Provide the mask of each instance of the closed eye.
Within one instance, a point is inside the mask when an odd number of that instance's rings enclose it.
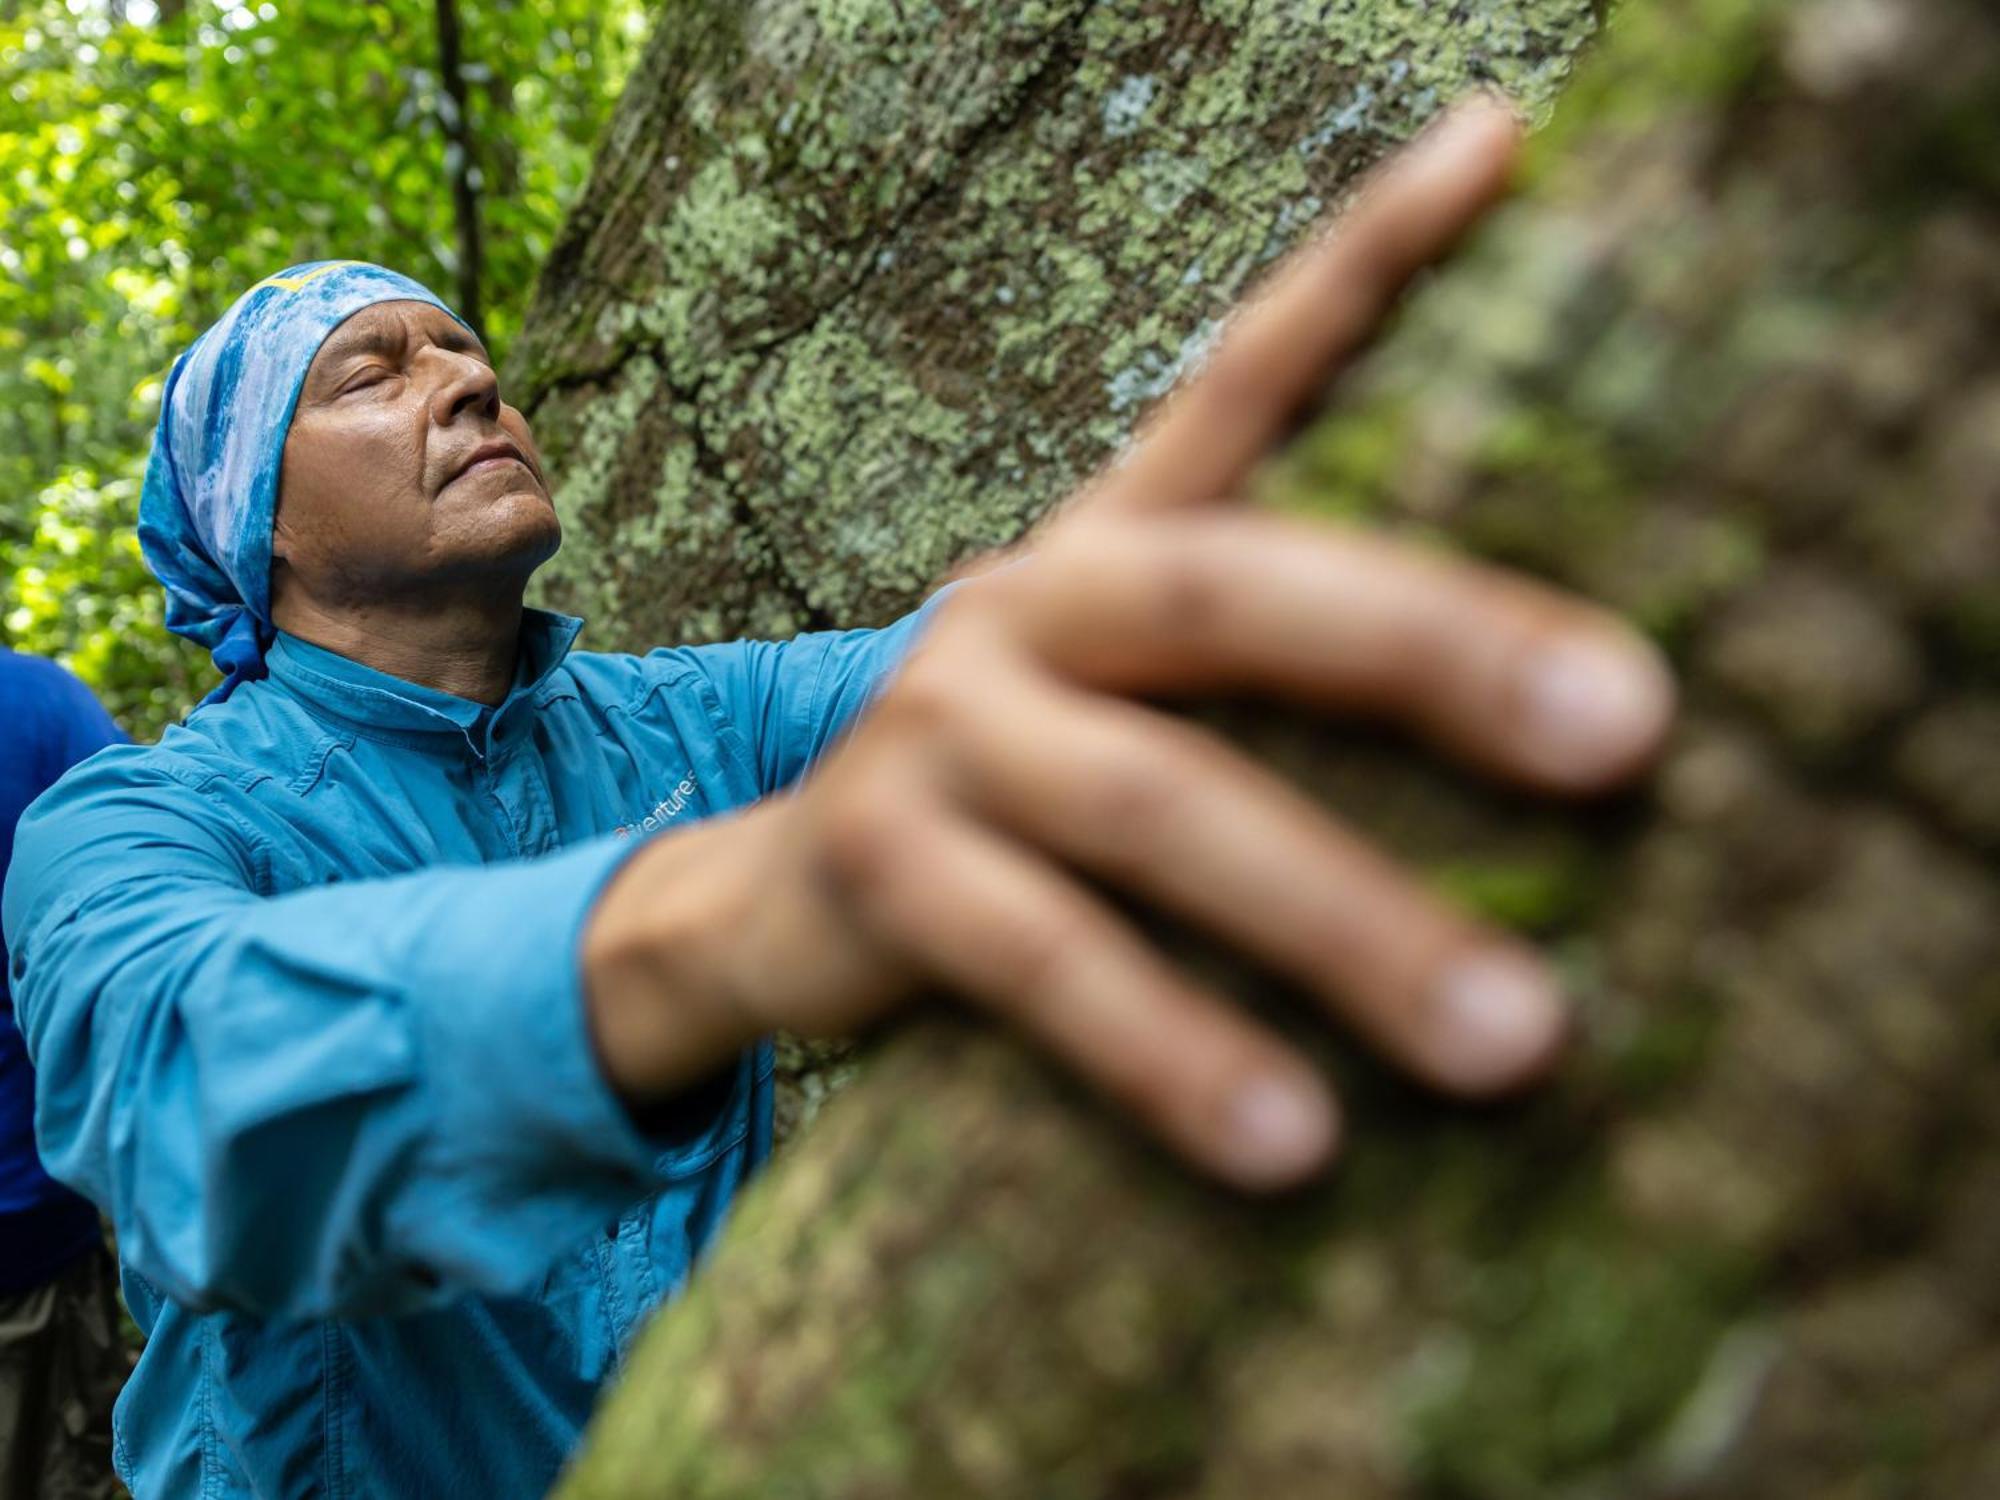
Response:
[[[373,386],[387,378],[393,373],[384,368],[378,366],[369,368],[359,373],[340,389],[337,394],[344,395]]]

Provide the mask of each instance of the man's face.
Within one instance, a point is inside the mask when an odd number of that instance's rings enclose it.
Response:
[[[326,338],[310,366],[283,448],[271,581],[273,608],[287,591],[300,587],[322,606],[369,605],[486,579],[525,578],[560,545],[560,530],[529,429],[521,412],[501,401],[494,371],[479,340],[443,310],[417,300],[376,303],[353,314]]]

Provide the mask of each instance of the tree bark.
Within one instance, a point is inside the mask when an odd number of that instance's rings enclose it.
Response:
[[[1067,0],[991,5],[871,0],[836,14],[821,4],[684,0],[666,9],[607,131],[592,178],[550,256],[506,376],[559,480],[567,543],[543,575],[544,603],[586,616],[599,649],[887,622],[968,551],[1010,540],[1107,458],[1262,265],[1286,249],[1364,168],[1467,86],[1493,82],[1541,112],[1594,21],[1593,0],[1480,0],[1442,12],[1428,5]],[[786,1139],[849,1073],[843,1047],[781,1039],[778,1134]]]
[[[470,326],[484,338],[481,291],[483,258],[478,189],[474,182],[475,170],[467,88],[463,68],[461,27],[455,0],[435,0],[434,7],[438,48],[446,170],[450,181],[456,233],[456,273],[458,310]]]
[[[1360,514],[1530,569],[1611,600],[1668,645],[1688,685],[1685,719],[1650,791],[1582,814],[1478,791],[1402,744],[1244,706],[1202,710],[1469,901],[1552,945],[1583,1006],[1579,1050],[1556,1087],[1504,1111],[1449,1111],[1338,1051],[1353,1145],[1333,1180],[1284,1204],[1248,1204],[1192,1181],[1011,1042],[948,1020],[909,1028],[746,1199],[705,1271],[644,1337],[562,1492],[572,1497],[1481,1497],[1968,1497],[2000,1493],[2000,800],[2000,175],[1993,170],[2000,20],[1973,0],[1630,0],[1536,146],[1527,188],[1430,287],[1263,484],[1266,503]],[[1161,80],[1088,41],[1105,16],[1155,17],[1150,60],[1230,58],[1313,7],[1014,6],[985,8],[869,72],[811,67],[825,41],[767,5],[747,33],[701,5],[669,14],[521,343],[536,407],[569,464],[570,594],[616,622],[618,643],[885,614],[959,548],[1003,538],[1098,459],[1214,308],[1172,297],[1195,267],[1231,292],[1391,130],[1287,191],[1215,174],[1155,220],[1091,208],[1126,167],[1172,181],[1167,144],[1119,148],[1125,111],[1239,128],[1291,85],[1222,61]],[[1332,47],[1288,53],[1331,128],[1363,88]],[[1292,999],[1162,923],[1164,937],[1288,1025]],[[730,121],[777,74],[770,106],[815,122],[795,147]],[[1307,163],[1295,111],[1242,158]],[[972,37],[994,49],[945,88],[930,60]],[[1348,39],[1378,12],[1318,15]],[[1068,278],[1066,244],[1102,274]],[[848,11],[853,46],[884,44]]]
[[[551,253],[508,372],[561,481],[568,540],[550,575],[550,599],[598,623],[603,647],[885,621],[969,550],[1007,540],[1107,456],[1257,270],[1324,210],[1356,172],[1466,86],[1489,79],[1541,107],[1592,22],[1591,0],[1472,0],[1460,5],[1124,0],[862,0],[855,4],[682,0],[666,8],[601,146],[593,177]]]

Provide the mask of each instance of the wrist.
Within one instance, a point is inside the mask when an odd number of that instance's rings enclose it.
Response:
[[[633,1113],[643,1115],[681,1091],[700,1086],[758,1037],[760,1027],[737,1000],[728,968],[731,953],[740,948],[750,909],[750,844],[757,836],[753,814],[719,819],[651,838],[606,883],[586,919],[580,942],[585,1012],[598,1066],[613,1090]]]

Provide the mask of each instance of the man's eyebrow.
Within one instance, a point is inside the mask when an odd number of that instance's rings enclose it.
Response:
[[[467,329],[454,323],[450,329],[436,336],[436,342],[442,346],[457,351],[475,353],[483,359],[489,358],[483,343]]]
[[[336,332],[321,352],[330,362],[364,354],[393,354],[400,349],[403,341],[399,330],[383,324],[371,324]]]
[[[372,354],[395,355],[402,351],[405,342],[400,326],[376,323],[336,332],[322,351],[328,366],[353,357]],[[471,352],[490,362],[487,351],[476,337],[459,325],[453,324],[451,328],[435,334],[435,341],[441,346],[457,352]]]

